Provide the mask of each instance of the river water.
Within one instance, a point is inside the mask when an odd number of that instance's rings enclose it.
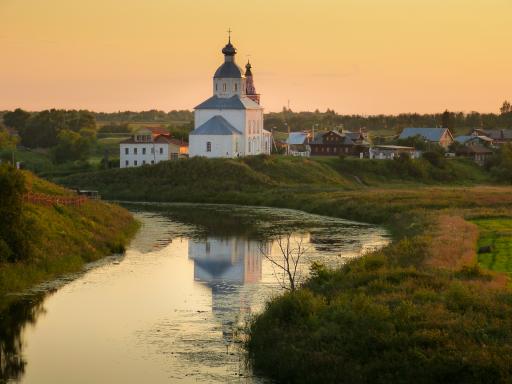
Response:
[[[302,279],[307,276],[311,263],[315,261],[335,267],[349,259],[388,243],[385,230],[370,225],[279,209],[209,205],[146,205],[127,205],[141,223],[141,228],[124,255],[112,256],[90,265],[86,272],[47,283],[28,293],[24,294],[0,315],[0,381],[30,383],[265,383],[264,379],[253,374],[243,351],[244,328],[249,318],[262,309],[266,300],[282,292],[282,274],[270,261],[282,258],[277,241],[289,242],[292,249],[301,243],[306,251],[299,264]]]

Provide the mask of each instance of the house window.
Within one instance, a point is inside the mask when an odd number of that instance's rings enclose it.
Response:
[[[223,85],[223,91],[226,91],[227,87],[225,82]]]
[[[145,159],[144,161],[143,159],[142,164],[145,165],[146,163]]]
[[[208,141],[206,144],[206,150],[207,152],[211,152],[211,142]]]
[[[129,166],[129,162],[127,159],[125,162],[125,166],[128,167]]]
[[[171,153],[171,160],[177,160],[178,158],[178,153]]]
[[[128,155],[129,153],[129,148],[125,148],[125,154]]]
[[[137,148],[134,148],[134,153],[136,156],[137,152]]]
[[[151,164],[154,164],[154,160],[151,160]]]
[[[155,152],[155,150],[153,146],[151,149],[151,154],[154,154]]]
[[[215,90],[218,91],[218,85],[216,82],[215,86]]]
[[[138,165],[138,161],[136,160],[134,160],[134,166],[137,166]]]
[[[162,154],[163,154],[163,147],[160,147],[159,149],[159,153]]]
[[[146,148],[142,148],[142,154],[145,155],[146,153]]]

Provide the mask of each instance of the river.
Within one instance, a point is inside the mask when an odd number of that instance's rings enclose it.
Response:
[[[386,231],[375,226],[281,209],[214,205],[168,204],[131,204],[127,206],[143,225],[123,255],[115,255],[89,265],[85,272],[44,284],[20,296],[0,317],[0,382],[43,383],[265,383],[263,379],[252,372],[243,351],[242,341],[247,320],[263,308],[267,300],[283,291],[282,273],[269,260],[283,258],[276,239],[302,245],[305,252],[299,264],[300,278],[306,278],[312,262],[319,262],[335,267],[374,248],[381,247],[389,241]]]

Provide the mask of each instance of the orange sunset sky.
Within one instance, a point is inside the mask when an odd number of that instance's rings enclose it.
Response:
[[[250,55],[257,90],[267,111],[279,111],[289,100],[292,110],[334,109],[341,114],[366,114],[412,112],[439,112],[443,110],[496,112],[505,99],[512,99],[512,0],[275,0],[271,1],[191,0],[0,0],[0,110],[20,107],[30,110],[50,108],[76,108],[103,111],[156,109],[191,109],[212,93],[211,78],[223,59],[220,51],[226,42],[228,28],[233,29],[232,42],[238,50],[237,61],[242,66]]]

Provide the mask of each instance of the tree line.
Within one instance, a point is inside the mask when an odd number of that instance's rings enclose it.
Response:
[[[8,127],[15,129],[19,135],[20,139],[19,145],[29,148],[41,148],[50,149],[50,153],[53,159],[57,163],[61,163],[67,161],[84,160],[88,157],[96,139],[96,121],[94,116],[91,112],[83,110],[60,110],[54,109],[31,113],[18,108],[17,110],[3,113],[3,123]]]

